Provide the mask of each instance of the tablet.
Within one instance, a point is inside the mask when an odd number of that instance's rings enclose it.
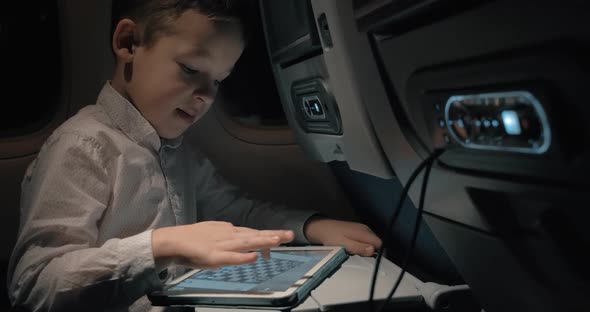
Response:
[[[308,247],[279,247],[270,249],[271,259],[265,260],[260,254],[256,262],[250,264],[226,267],[216,270],[193,270],[166,285],[162,291],[157,291],[147,295],[153,305],[162,306],[185,305],[191,306],[204,305],[242,307],[291,307],[299,304],[324,280],[333,274],[348,257],[343,247],[310,246]]]

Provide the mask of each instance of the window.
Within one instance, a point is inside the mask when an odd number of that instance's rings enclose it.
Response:
[[[252,33],[249,41],[240,59],[236,64],[233,73],[220,85],[220,92],[225,100],[223,110],[235,121],[248,126],[287,126],[287,121],[277,89],[269,59],[261,21],[259,11],[256,9],[257,15],[252,20]]]
[[[0,85],[0,91],[2,95],[2,107],[3,111],[0,115],[0,139],[29,134],[42,128],[51,121],[58,108],[62,79],[60,52],[61,48],[59,32],[60,31],[57,1],[39,0],[35,1],[3,1],[0,16],[0,71],[3,76],[3,81]]]

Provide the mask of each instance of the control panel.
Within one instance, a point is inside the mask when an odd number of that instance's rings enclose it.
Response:
[[[307,118],[311,120],[325,120],[326,116],[323,107],[323,105],[320,100],[316,95],[311,96],[302,97],[302,108],[305,113]]]
[[[459,94],[450,96],[444,105],[444,110],[436,122],[438,127],[444,130],[442,134],[445,143],[456,143],[467,149],[491,150],[535,154],[541,154],[546,153],[551,143],[551,131],[545,110],[536,97],[528,91],[508,91],[477,94]]]
[[[332,134],[337,135],[342,133],[340,116],[334,98],[329,91],[324,81],[320,78],[313,78],[311,79],[294,82],[291,89],[291,94],[295,113],[300,126],[307,132],[316,133]]]
[[[423,157],[436,148],[445,148],[446,152],[440,158],[439,163],[447,168],[473,174],[489,174],[507,177],[534,179],[545,182],[571,183],[574,178],[585,181],[586,177],[578,173],[587,170],[590,151],[590,127],[583,119],[589,115],[589,106],[585,104],[588,75],[586,68],[582,66],[576,53],[559,48],[543,50],[534,49],[524,53],[489,56],[483,56],[460,64],[454,63],[425,67],[413,73],[407,81],[405,97],[397,114],[399,119],[407,123],[404,134],[417,152]]]

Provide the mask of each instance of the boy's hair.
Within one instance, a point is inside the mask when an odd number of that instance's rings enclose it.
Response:
[[[172,33],[171,25],[177,19],[186,11],[192,9],[197,11],[209,17],[216,22],[240,22],[245,43],[250,35],[250,23],[249,19],[252,15],[252,10],[255,9],[254,2],[249,0],[112,0],[111,39],[119,20],[126,18],[131,18],[134,22],[143,24],[144,29],[140,39],[142,44],[149,48],[155,43],[159,35],[163,34],[168,35]]]

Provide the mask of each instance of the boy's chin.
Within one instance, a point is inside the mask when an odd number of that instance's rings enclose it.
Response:
[[[178,138],[182,136],[190,126],[184,129],[180,129],[173,131],[175,130],[169,131],[159,131],[157,132],[160,138],[164,139],[173,140]]]

